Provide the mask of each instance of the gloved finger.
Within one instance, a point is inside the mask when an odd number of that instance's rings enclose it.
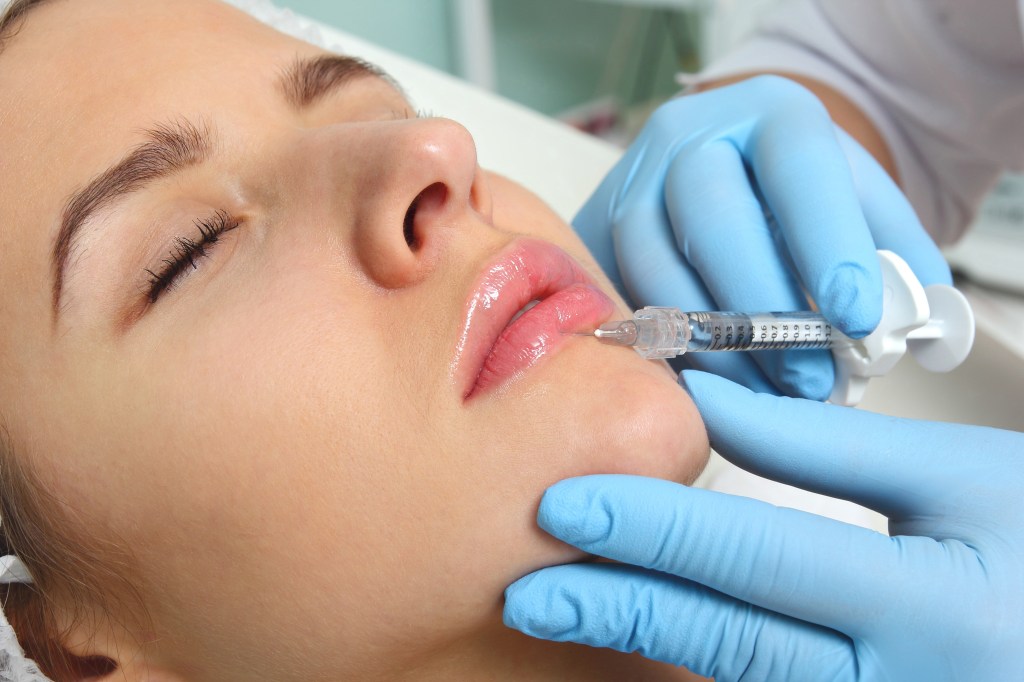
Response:
[[[661,206],[664,169],[668,158],[665,145],[659,142],[658,135],[664,135],[663,139],[673,139],[663,128],[678,117],[670,103],[658,111],[624,155],[615,165],[573,220],[573,226],[612,281],[625,296],[630,297],[619,267],[627,261],[614,259],[614,239],[610,227],[617,223],[642,230],[658,230],[665,226],[665,222],[649,224],[622,220],[623,213],[633,206],[654,208]]]
[[[692,582],[628,566],[609,564],[576,564],[543,569],[512,584],[505,592],[504,623],[533,637],[557,641],[569,641],[626,652],[637,652],[646,657],[684,667],[695,673],[722,682],[849,680],[856,680],[856,652],[850,640],[837,632],[759,609]]]
[[[842,498],[876,510],[891,519],[939,519],[953,509],[956,517],[967,521],[987,508],[975,502],[980,492],[969,489],[968,482],[978,480],[979,472],[997,464],[978,457],[995,448],[978,445],[998,442],[1014,434],[988,428],[896,418],[838,406],[752,393],[743,387],[708,373],[685,371],[680,379],[694,400],[706,424],[712,447],[733,463],[756,474],[828,496]]]
[[[678,359],[680,366],[673,365],[677,370],[684,369],[693,369],[713,373],[740,384],[756,392],[774,395],[780,395],[779,389],[771,382],[760,368],[754,361],[750,353],[703,352],[705,353],[689,353]]]
[[[855,190],[849,164],[835,136],[833,124],[819,104],[815,102],[809,106],[791,107],[774,114],[760,125],[757,133],[745,140],[744,156],[749,159],[758,185],[768,205],[778,222],[801,280],[822,313],[845,334],[857,337],[865,335],[877,326],[882,314],[882,280],[876,249]]]
[[[729,140],[680,149],[669,167],[665,180],[665,200],[679,247],[700,275],[717,304],[714,309],[756,312],[807,310],[809,305],[779,251],[765,218],[762,206],[750,185],[742,156]],[[830,394],[834,380],[834,368],[831,355],[825,351],[759,353],[755,360],[773,382],[786,393],[822,400]]]
[[[686,578],[756,606],[856,636],[886,616],[877,605],[910,597],[911,568],[893,539],[877,532],[797,510],[777,507],[757,500],[694,488],[659,479],[620,475],[594,475],[562,480],[545,491],[538,513],[538,525],[555,537],[592,554]],[[938,574],[943,564],[940,553],[922,547],[915,556],[936,556],[932,570]],[[930,545],[939,545],[926,537],[903,540]]]
[[[659,197],[657,202],[634,202],[618,216],[613,227],[613,238],[616,257],[626,290],[634,302],[640,305],[662,305],[675,306],[685,310],[703,310],[714,304],[698,274],[692,269],[676,246],[664,207]]]
[[[890,176],[866,150],[843,130],[836,128],[839,141],[849,161],[861,207],[877,248],[892,251],[904,258],[924,287],[936,283],[950,285],[952,280],[948,265],[934,241],[924,228],[906,197]]]

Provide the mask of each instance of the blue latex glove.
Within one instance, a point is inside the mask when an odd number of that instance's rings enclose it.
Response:
[[[790,682],[1024,680],[1024,434],[987,428],[900,419],[798,399],[755,394],[720,377],[687,371],[685,380],[707,424],[713,447],[735,463],[763,476],[865,505],[889,516],[892,537],[803,512],[654,479],[607,474],[560,481],[545,493],[539,513],[539,524],[554,536],[590,552],[632,565],[590,563],[545,568],[516,582],[506,590],[505,623],[532,636],[637,652],[725,682],[776,680]]]
[[[823,314],[848,336],[860,337],[874,329],[881,316],[882,288],[876,249],[890,249],[907,261],[923,285],[951,282],[948,267],[900,190],[867,152],[832,123],[823,105],[804,87],[778,76],[761,76],[724,88],[672,100],[657,110],[634,143],[573,220],[574,227],[617,286],[635,304],[673,306],[686,310],[733,310],[751,312],[806,310],[808,305],[791,267]],[[688,364],[726,376],[757,390],[825,399],[831,391],[834,373],[829,352],[789,351],[754,355],[710,353],[687,355]]]

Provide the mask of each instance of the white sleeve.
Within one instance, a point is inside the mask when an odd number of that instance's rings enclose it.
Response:
[[[985,193],[1002,171],[1024,169],[1024,0],[800,0],[784,5],[766,19],[751,40],[697,76],[702,81],[756,71],[787,72],[820,80],[847,96],[874,122],[892,151],[903,188],[926,227],[940,244],[952,242],[965,231]]]

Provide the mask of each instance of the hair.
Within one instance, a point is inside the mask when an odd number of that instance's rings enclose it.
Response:
[[[0,48],[1,50],[5,42],[15,35],[20,27],[25,16],[30,10],[48,1],[49,0],[13,0],[9,7],[4,11],[0,17]]]
[[[44,674],[57,682],[79,679],[84,675],[111,671],[114,667],[112,661],[99,657],[83,658],[72,654],[63,644],[71,628],[88,623],[98,628],[105,624],[100,619],[112,622],[114,592],[133,594],[135,590],[126,578],[124,552],[116,546],[93,537],[84,531],[82,521],[45,486],[37,472],[20,457],[15,456],[8,430],[0,426],[0,551],[18,556],[33,576],[33,584],[9,584],[0,589],[4,612],[27,656],[36,662]]]
[[[102,539],[86,528],[85,518],[59,499],[43,482],[43,477],[26,459],[26,451],[16,455],[11,436],[0,417],[0,555],[13,554],[19,557],[33,576],[33,584],[11,584],[0,586],[4,612],[27,656],[35,661],[45,675],[58,682],[111,672],[116,668],[114,662],[104,657],[81,657],[70,652],[64,644],[71,629],[77,626],[114,627],[116,613],[122,618],[133,611],[124,608],[143,605],[138,591],[128,576],[132,554],[121,544]],[[27,13],[50,0],[15,0],[0,15],[0,51],[20,31]],[[145,617],[145,609],[135,608],[140,617]]]

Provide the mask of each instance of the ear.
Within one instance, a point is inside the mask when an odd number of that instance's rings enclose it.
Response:
[[[62,647],[70,667],[68,679],[78,682],[186,682],[184,678],[152,660],[154,651],[149,650],[140,634],[128,632],[124,629],[107,627],[106,622],[88,619],[66,628],[62,643]],[[104,627],[97,627],[98,623],[103,623]]]
[[[130,661],[123,667],[119,667],[101,676],[85,677],[79,678],[78,682],[186,682],[185,678],[168,670],[154,667],[144,662],[136,661]]]

